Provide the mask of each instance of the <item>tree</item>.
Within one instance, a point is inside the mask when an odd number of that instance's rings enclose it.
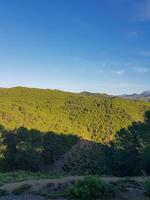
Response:
[[[17,146],[17,138],[16,134],[13,133],[13,132],[9,132],[4,135],[3,136],[3,143],[5,147],[5,150],[3,152],[3,163],[4,167],[3,165],[4,170],[8,171],[11,170],[16,170],[15,157],[15,155],[17,151],[16,144]]]
[[[19,169],[35,171],[39,170],[39,169],[41,162],[41,156],[43,148],[42,149],[43,144],[43,140],[42,135],[39,131],[35,130],[28,130],[23,127],[22,127],[17,130],[17,150],[15,156],[15,160],[17,169]]]
[[[144,124],[143,124],[139,122],[135,122],[130,126],[129,125],[128,129],[121,129],[116,135],[114,149],[115,147],[113,158],[113,170],[115,175],[124,176],[132,176],[137,175],[141,173],[141,160],[140,153],[142,146],[141,139],[143,135],[145,128]]]
[[[142,168],[146,173],[150,174],[150,111],[147,111],[145,114],[144,120],[145,124],[145,131],[143,135],[143,145],[142,143],[143,148],[141,152],[142,162]]]
[[[35,171],[39,170],[39,168],[41,161],[41,156],[43,148],[43,139],[42,135],[39,131],[33,130],[29,130],[23,127],[22,127],[12,132],[6,133],[3,137],[3,144],[5,145],[5,149],[3,153],[3,162],[5,167],[3,168],[7,171],[12,170],[19,170],[17,169]]]
[[[147,111],[145,112],[144,121],[147,126],[150,126],[150,111]]]

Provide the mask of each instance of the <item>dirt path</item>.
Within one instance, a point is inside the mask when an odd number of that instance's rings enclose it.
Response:
[[[4,189],[10,192],[17,187],[18,187],[23,184],[28,184],[32,185],[32,190],[37,191],[41,189],[47,185],[48,183],[52,183],[57,185],[58,184],[62,184],[72,182],[70,181],[80,180],[84,178],[84,176],[70,176],[68,177],[59,178],[53,179],[48,179],[32,180],[28,180],[20,182],[11,183],[7,183],[1,186],[0,188],[3,189]],[[126,180],[127,178],[111,177],[102,177],[100,178],[106,182],[112,182],[112,181],[116,182],[122,180]],[[144,177],[131,177],[133,178],[129,178],[127,179],[129,180],[133,180],[137,182],[144,182]]]
[[[4,189],[10,192],[17,187],[23,184],[28,184],[32,185],[33,190],[36,190],[34,191],[41,189],[49,183],[57,184],[61,184],[73,181],[74,180],[78,180],[84,178],[81,176],[70,176],[68,177],[60,178],[52,179],[48,179],[32,180],[28,180],[20,182],[8,183],[5,184],[0,187],[2,189]]]

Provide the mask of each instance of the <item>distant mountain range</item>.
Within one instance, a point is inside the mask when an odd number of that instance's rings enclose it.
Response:
[[[150,90],[146,90],[148,91],[145,91],[140,94],[135,93],[131,94],[125,94],[117,96],[118,97],[124,98],[127,99],[136,100],[140,100],[149,101],[150,103]],[[85,95],[87,96],[102,97],[115,97],[115,96],[104,94],[106,93],[93,93],[85,91],[84,92],[80,93]]]
[[[140,94],[135,93],[130,95],[125,94],[120,96],[120,97],[128,99],[139,100],[141,100],[150,101],[150,90],[146,90],[148,91],[145,91]]]

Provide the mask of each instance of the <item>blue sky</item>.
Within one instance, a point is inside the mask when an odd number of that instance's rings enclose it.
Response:
[[[104,92],[110,94],[117,94],[139,92],[150,89],[150,4],[150,0],[12,0],[0,0],[0,87],[26,86],[31,87],[58,89],[78,92],[86,90],[93,92]]]

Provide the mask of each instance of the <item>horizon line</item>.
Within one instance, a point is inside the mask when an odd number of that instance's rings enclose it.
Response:
[[[54,90],[58,91],[71,93],[80,94],[85,92],[93,94],[99,94],[111,96],[118,96],[129,95],[138,94],[142,94],[143,92],[150,91],[150,90],[146,90],[139,92],[141,93],[135,93],[137,92],[133,93],[124,93],[116,95],[114,94],[110,94],[106,92],[96,92],[95,90],[95,92],[88,90],[74,91],[62,89],[55,88],[39,87],[27,86],[15,85],[17,86],[4,87],[0,87],[0,89],[6,89],[21,88],[33,89],[46,90]]]

